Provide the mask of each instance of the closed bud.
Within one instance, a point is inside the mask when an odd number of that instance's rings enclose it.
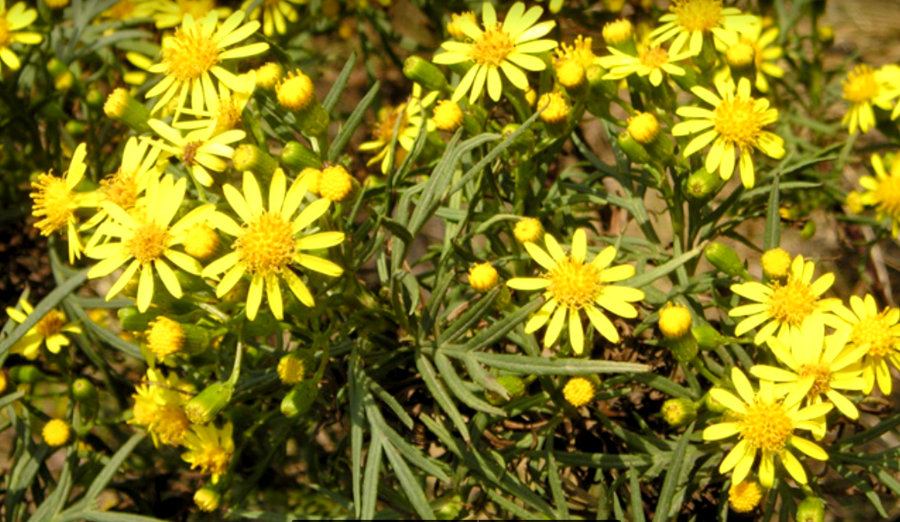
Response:
[[[214,511],[218,508],[220,501],[220,495],[216,490],[209,487],[203,487],[195,492],[193,499],[199,509],[204,512],[210,512]]]
[[[147,122],[151,113],[148,108],[134,99],[125,88],[117,88],[108,96],[104,106],[104,112],[109,118],[123,122],[133,130],[139,134],[147,133],[151,130]]]
[[[698,351],[698,345],[691,332],[692,318],[689,310],[683,305],[676,303],[669,303],[659,311],[659,328],[665,339],[665,344],[669,347],[676,359],[682,362],[687,362],[693,359]]]
[[[322,169],[319,181],[319,193],[322,197],[330,200],[334,202],[340,202],[349,199],[355,187],[354,179],[342,165],[332,165]]]
[[[280,160],[283,165],[298,170],[306,168],[321,168],[322,162],[318,155],[310,149],[301,143],[296,141],[289,141],[282,149]]]
[[[650,155],[646,148],[641,144],[628,132],[623,132],[618,135],[617,140],[618,145],[625,153],[632,162],[637,163],[648,163],[650,160]]]
[[[726,406],[721,403],[717,401],[707,392],[703,397],[703,404],[707,410],[713,413],[723,413],[728,410]]]
[[[489,263],[478,263],[474,265],[469,269],[468,280],[473,289],[479,292],[487,292],[496,285],[499,277],[497,270]]]
[[[720,346],[726,342],[727,338],[723,337],[716,329],[709,325],[695,326],[691,330],[692,335],[696,340],[699,346],[705,349],[714,349]]]
[[[796,517],[795,518],[797,522],[824,522],[825,518],[825,504],[822,499],[812,496],[807,496],[800,504],[797,509]]]
[[[86,123],[75,120],[68,120],[65,125],[66,132],[73,136],[81,136],[87,131],[88,127]]]
[[[672,427],[679,427],[687,425],[695,419],[697,415],[697,407],[695,402],[686,398],[673,398],[664,402],[661,409],[661,413],[665,421]]]
[[[439,520],[458,520],[463,509],[464,505],[462,498],[459,494],[454,494],[452,495],[438,500],[438,504],[434,509],[435,517]]]
[[[729,490],[728,496],[730,508],[736,512],[741,513],[748,513],[754,510],[760,502],[762,498],[762,491],[758,482],[746,479],[739,483],[732,484]]]
[[[814,221],[808,220],[801,229],[800,234],[800,238],[806,240],[811,239],[815,235],[816,231],[816,225]]]
[[[659,132],[659,122],[655,115],[649,112],[637,112],[634,116],[628,119],[627,128],[627,132],[639,143],[643,145],[648,145],[656,139]]]
[[[569,114],[569,107],[564,97],[558,92],[544,93],[538,100],[537,105],[537,110],[541,110],[540,118],[545,122],[552,125],[564,125]]]
[[[520,377],[516,375],[502,375],[495,378],[497,382],[507,391],[508,398],[501,396],[503,395],[492,390],[486,389],[484,393],[486,401],[496,406],[503,405],[513,400],[519,399],[525,395],[526,386],[524,380]]]
[[[314,362],[313,354],[308,350],[298,350],[281,357],[277,365],[277,373],[281,382],[288,385],[294,385],[302,381],[312,374]]]
[[[322,105],[317,101],[313,101],[308,108],[298,115],[298,122],[304,134],[308,136],[319,136],[326,130],[330,121],[330,117],[328,113]]]
[[[32,365],[22,365],[13,367],[10,371],[10,376],[16,383],[23,384],[33,384],[47,379],[47,376],[36,367]]]
[[[239,171],[250,171],[257,175],[267,179],[271,177],[278,165],[275,159],[255,145],[245,143],[238,146],[234,151],[232,158],[232,162],[235,169]]]
[[[835,35],[833,27],[829,25],[822,24],[818,26],[817,31],[817,36],[820,42],[824,44],[827,48],[833,44]]]
[[[406,77],[412,81],[420,84],[427,90],[439,90],[444,91],[448,90],[448,86],[446,78],[439,68],[431,62],[416,55],[411,55],[404,61],[403,72]]]
[[[715,194],[722,185],[723,181],[717,172],[710,173],[705,167],[701,167],[686,178],[683,184],[683,190],[688,197],[697,200],[702,200],[710,196]]]
[[[534,134],[530,128],[523,131],[512,143],[508,150],[512,150],[521,153],[529,151],[533,148],[536,142]],[[520,124],[514,123],[509,123],[504,126],[501,131],[501,135],[506,139],[513,134],[520,128]]]
[[[309,379],[296,384],[283,399],[280,408],[281,412],[287,417],[292,418],[305,414],[311,407],[315,401],[318,393],[318,383],[313,380]]]
[[[72,396],[78,401],[97,401],[97,392],[96,388],[88,379],[82,378],[77,378],[71,385]]]
[[[632,24],[628,19],[622,18],[606,23],[602,29],[602,35],[606,44],[623,52],[634,54],[635,50],[635,45],[633,36],[634,32],[634,28]]]
[[[748,280],[751,278],[738,254],[730,248],[719,242],[711,242],[705,247],[704,254],[706,258],[711,264],[724,273],[733,277],[739,277]]]
[[[778,280],[787,278],[792,262],[790,254],[779,246],[763,253],[760,262],[763,272],[765,279]]]
[[[184,410],[189,421],[194,424],[206,424],[213,420],[224,407],[230,402],[233,391],[233,385],[229,382],[218,382],[209,386],[195,396],[185,405]]]
[[[450,132],[454,131],[463,123],[463,112],[458,103],[448,100],[442,100],[434,107],[432,120],[438,130]]]
[[[97,88],[92,88],[88,90],[85,96],[85,101],[89,106],[94,107],[100,107],[104,104],[105,100],[104,96]]]
[[[565,399],[573,406],[578,408],[592,402],[598,391],[601,383],[600,379],[594,375],[576,376],[569,378],[562,391]]]

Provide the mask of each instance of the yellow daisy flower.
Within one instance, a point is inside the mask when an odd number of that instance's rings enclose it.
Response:
[[[768,381],[761,381],[759,390],[755,393],[745,374],[735,366],[731,371],[732,382],[738,395],[721,388],[711,388],[710,397],[728,409],[737,418],[706,427],[702,434],[704,440],[717,441],[737,435],[739,440],[722,461],[719,467],[720,474],[732,471],[732,483],[739,483],[747,478],[756,459],[756,454],[760,453],[759,480],[763,487],[771,488],[774,481],[776,456],[792,477],[801,484],[808,484],[806,472],[792,450],[797,450],[814,459],[824,461],[828,459],[827,453],[815,443],[795,435],[794,430],[814,430],[818,424],[814,420],[822,417],[834,407],[829,403],[822,403],[800,409],[800,396],[789,396],[784,400],[775,399],[774,384]]]
[[[547,271],[537,278],[513,278],[506,283],[509,287],[519,290],[544,290],[545,303],[526,324],[525,332],[531,334],[549,322],[544,337],[544,346],[549,348],[558,338],[568,317],[568,328],[569,340],[576,354],[582,354],[584,347],[584,335],[580,312],[584,311],[593,327],[610,342],[617,343],[620,338],[614,325],[601,310],[601,308],[621,317],[632,318],[637,317],[637,311],[631,303],[644,299],[644,291],[624,286],[608,284],[627,279],[634,275],[635,269],[630,265],[610,266],[616,256],[616,247],[609,246],[603,250],[589,263],[585,263],[587,252],[586,232],[579,228],[573,235],[571,251],[567,256],[556,240],[549,234],[545,235],[546,251],[532,242],[523,243],[529,255]]]
[[[161,137],[167,142],[156,140],[151,141],[155,146],[179,158],[195,180],[203,186],[208,187],[212,185],[213,179],[209,171],[222,172],[229,166],[225,158],[230,159],[234,152],[233,148],[230,144],[241,140],[247,135],[244,131],[235,129],[215,134],[216,128],[215,121],[211,121],[205,129],[198,129],[185,134],[160,120],[150,119],[147,124]]]
[[[776,63],[783,55],[782,46],[774,45],[779,35],[779,29],[775,27],[764,28],[762,21],[758,19],[758,23],[743,27],[740,31],[739,44],[746,44],[754,50],[754,63],[756,71],[754,84],[759,91],[765,93],[769,91],[769,83],[767,77],[780,78],[784,76],[784,70]]]
[[[689,56],[684,53],[677,55],[670,55],[664,48],[657,46],[647,46],[640,50],[636,56],[630,55],[611,46],[606,48],[613,54],[598,59],[599,64],[610,71],[602,78],[608,80],[619,80],[635,74],[641,77],[647,77],[652,85],[657,88],[662,82],[664,72],[671,75],[681,76],[685,74],[684,69],[673,63],[685,59]]]
[[[21,65],[20,60],[10,47],[11,44],[16,43],[31,45],[35,45],[41,42],[43,37],[40,33],[21,31],[34,22],[37,17],[37,11],[32,8],[27,8],[25,2],[18,2],[9,9],[6,9],[6,0],[0,0],[0,62],[5,63],[10,69],[15,70],[19,69]]]
[[[251,96],[256,86],[256,71],[252,71],[237,76],[242,87],[234,92],[223,83],[219,83],[219,91],[215,105],[217,110],[211,111],[207,110],[196,112],[190,109],[184,109],[181,114],[187,114],[199,119],[174,121],[171,125],[175,128],[188,130],[203,129],[213,126],[213,136],[238,127],[242,124],[243,111]]]
[[[190,108],[196,112],[206,109],[215,111],[218,98],[213,77],[224,83],[233,91],[241,90],[242,84],[237,76],[221,66],[221,62],[260,54],[268,49],[268,44],[263,42],[249,44],[229,49],[233,45],[246,39],[258,30],[260,22],[252,21],[241,25],[244,15],[243,11],[236,11],[217,27],[218,15],[216,11],[212,11],[197,22],[191,15],[185,15],[180,28],[162,41],[161,62],[150,67],[148,71],[166,75],[146,95],[147,99],[158,98],[151,111],[155,113],[177,97],[177,108],[183,108],[190,93],[191,101]]]
[[[683,152],[686,158],[712,143],[705,162],[706,170],[712,173],[718,169],[722,179],[729,179],[734,171],[736,156],[738,154],[742,184],[749,189],[755,184],[755,177],[752,153],[756,148],[771,158],[780,159],[785,155],[784,139],[762,128],[778,120],[778,110],[770,107],[767,99],[752,99],[750,81],[741,77],[735,93],[734,82],[716,81],[718,95],[703,87],[697,86],[691,89],[694,94],[714,107],[712,110],[698,107],[681,107],[675,112],[685,120],[675,125],[672,130],[674,136],[683,136],[703,132],[688,143]],[[735,153],[735,146],[740,151]]]
[[[498,23],[495,9],[490,3],[484,2],[482,8],[483,30],[469,19],[461,18],[454,21],[471,42],[447,41],[442,44],[444,52],[433,57],[434,63],[447,65],[470,62],[471,66],[458,84],[452,96],[452,101],[459,101],[469,91],[469,100],[473,103],[478,100],[487,84],[487,91],[492,100],[499,101],[502,89],[501,69],[509,81],[517,88],[524,91],[529,88],[528,79],[522,70],[539,71],[546,69],[546,63],[536,55],[557,48],[557,41],[539,38],[550,32],[555,25],[554,20],[535,24],[543,12],[541,7],[534,6],[526,11],[523,2],[516,2],[510,9],[503,23]]]
[[[107,300],[118,294],[140,269],[136,306],[142,312],[148,310],[154,291],[154,272],[159,276],[169,293],[179,299],[182,295],[181,285],[167,260],[188,273],[199,274],[201,266],[194,258],[172,248],[183,243],[187,231],[192,225],[206,220],[214,210],[214,205],[205,205],[195,208],[172,225],[172,222],[184,199],[187,179],[183,177],[176,182],[170,174],[161,179],[151,178],[146,191],[146,205],[130,214],[114,203],[106,202],[101,204],[116,225],[106,227],[106,233],[111,237],[119,240],[95,246],[85,252],[88,257],[101,260],[88,271],[88,278],[104,277],[122,266],[127,265],[123,273],[105,295]]]
[[[888,307],[879,312],[875,299],[872,295],[867,294],[864,298],[852,295],[849,300],[850,309],[840,315],[848,322],[848,346],[866,350],[862,363],[862,374],[865,384],[861,391],[870,395],[877,381],[878,387],[885,396],[890,396],[892,389],[892,379],[888,361],[900,370],[900,317],[900,309]]]
[[[153,15],[157,29],[167,29],[181,24],[185,16],[190,15],[195,21],[206,16],[211,12],[216,12],[220,18],[228,16],[231,11],[228,7],[216,7],[216,0],[149,0],[154,4],[153,8],[155,12]]]
[[[207,425],[193,425],[190,432],[185,436],[183,443],[187,450],[182,456],[183,460],[191,464],[191,469],[199,468],[203,473],[211,473],[213,484],[217,483],[220,476],[226,473],[235,449],[232,437],[233,427],[230,422],[220,429],[211,424]]]
[[[820,298],[834,284],[835,276],[828,272],[812,282],[815,266],[814,261],[804,261],[803,255],[798,255],[792,262],[790,271],[785,282],[775,281],[764,284],[755,281],[735,284],[730,287],[733,292],[754,302],[733,308],[729,313],[730,317],[746,317],[738,323],[735,329],[735,336],[741,336],[755,328],[762,326],[754,337],[754,344],[766,343],[773,338],[779,339],[783,345],[790,345],[792,335],[799,334],[804,321],[816,314],[820,314],[827,325],[837,328],[843,324],[838,314],[844,313],[840,298]]]
[[[35,359],[40,353],[41,346],[45,344],[51,353],[59,353],[62,347],[71,344],[65,333],[72,333],[79,334],[83,331],[77,323],[67,321],[65,314],[59,310],[53,309],[48,312],[10,348],[10,352],[20,354],[31,360]],[[5,308],[10,320],[20,324],[24,322],[34,309],[28,302],[23,299],[19,301],[20,310],[10,307]]]
[[[72,263],[81,256],[83,248],[76,227],[75,211],[81,207],[94,207],[96,203],[94,195],[87,193],[78,193],[73,190],[83,180],[87,167],[84,161],[86,154],[86,144],[82,143],[74,151],[69,167],[62,177],[53,176],[51,171],[40,175],[31,183],[32,189],[30,196],[34,202],[32,214],[41,219],[34,224],[44,236],[49,236],[54,232],[65,228],[67,232],[69,261]]]
[[[661,25],[650,33],[654,46],[675,38],[669,50],[673,55],[680,54],[683,47],[688,46],[687,56],[694,56],[701,53],[705,34],[711,34],[718,46],[733,45],[737,39],[736,30],[745,29],[759,22],[755,16],[743,14],[738,8],[722,7],[722,0],[673,0],[669,7],[670,12],[660,17]]]
[[[319,257],[303,253],[304,250],[315,250],[327,248],[340,244],[344,239],[343,232],[325,232],[303,235],[303,230],[314,222],[327,211],[330,201],[324,198],[313,201],[295,217],[307,191],[308,178],[294,181],[288,190],[284,172],[278,168],[272,177],[268,197],[268,210],[264,205],[259,184],[252,173],[245,171],[243,179],[243,194],[230,184],[224,186],[225,198],[242,222],[243,227],[225,214],[217,212],[211,219],[211,223],[223,232],[236,238],[232,246],[233,250],[204,268],[202,275],[208,278],[226,273],[216,287],[217,297],[222,298],[246,273],[251,276],[246,305],[247,318],[255,319],[263,297],[263,293],[267,294],[269,307],[276,319],[283,319],[283,303],[280,283],[282,279],[294,295],[306,306],[314,307],[314,299],[309,289],[295,272],[296,265],[333,277],[341,276],[343,269],[335,263]]]
[[[878,154],[872,154],[871,159],[872,166],[876,177],[868,176],[860,177],[860,185],[867,191],[861,194],[859,201],[862,205],[875,206],[878,219],[882,220],[888,218],[891,222],[892,235],[897,238],[900,233],[900,162],[895,159],[891,160],[890,173],[886,170],[883,160]]]
[[[775,356],[787,369],[768,365],[755,365],[749,370],[752,376],[774,382],[776,395],[796,395],[811,405],[818,404],[826,400],[831,402],[842,414],[851,419],[857,419],[859,415],[857,408],[841,391],[861,391],[865,384],[858,362],[867,353],[868,346],[847,345],[848,335],[844,330],[825,337],[825,325],[820,316],[813,316],[803,323],[801,329],[792,331],[787,345],[776,338],[771,340],[769,346]],[[824,426],[816,438],[824,435]],[[789,398],[787,402],[793,403],[795,398]]]
[[[154,12],[153,0],[120,0],[98,15],[97,22],[109,20],[120,21],[129,21],[138,18],[143,18],[152,16]]]
[[[100,187],[97,191],[97,212],[86,222],[80,226],[79,230],[88,230],[104,222],[109,215],[100,203],[106,200],[118,206],[124,211],[129,212],[136,206],[141,195],[146,189],[152,176],[160,176],[161,170],[157,163],[161,150],[150,146],[150,142],[132,136],[127,141],[123,151],[120,167],[116,172],[108,176],[100,182]],[[106,236],[99,229],[89,241],[85,248],[93,247]]]
[[[149,368],[145,380],[135,388],[135,392],[132,396],[134,403],[132,408],[133,416],[127,423],[143,427],[149,432],[156,448],[160,443],[175,446],[180,445],[189,431],[190,425],[183,407],[196,391],[172,373],[167,378],[160,369]]]
[[[263,0],[262,3],[257,5],[249,14],[250,20],[259,20],[261,16],[263,20],[262,25],[265,36],[271,36],[275,33],[282,35],[287,32],[287,22],[294,23],[299,19],[297,9],[293,6],[305,4],[307,0]],[[243,3],[242,9],[247,10],[254,0],[248,0]]]
[[[860,64],[847,74],[847,78],[842,81],[842,98],[851,104],[840,124],[847,125],[850,133],[856,133],[859,128],[864,134],[876,124],[873,105],[885,109],[891,109],[891,101],[900,87],[900,68],[895,66],[885,67],[875,70],[864,64]]]
[[[380,151],[367,162],[369,166],[381,160],[380,166],[382,174],[387,174],[389,166],[397,167],[404,157],[412,148],[424,122],[426,126],[426,133],[435,130],[435,124],[431,119],[425,120],[423,109],[430,107],[439,95],[439,91],[433,91],[423,98],[421,94],[421,88],[420,84],[415,84],[410,98],[396,107],[383,107],[378,114],[378,120],[373,127],[371,132],[373,140],[360,144],[359,151]],[[391,144],[396,128],[397,134],[397,142],[399,149],[395,151],[396,159],[392,159],[391,152]]]

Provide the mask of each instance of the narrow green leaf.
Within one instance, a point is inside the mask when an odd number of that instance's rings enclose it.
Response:
[[[385,443],[383,448],[386,455],[407,498],[416,512],[421,518],[429,520],[435,519],[435,516],[427,499],[421,485],[408,466],[405,460],[390,443]]]
[[[545,457],[547,461],[547,478],[556,508],[556,517],[560,520],[570,519],[566,496],[563,491],[560,475],[559,467],[553,453],[553,437],[547,437],[545,444]]]
[[[374,100],[380,87],[380,83],[376,82],[359,103],[341,127],[337,135],[329,147],[327,157],[329,162],[334,163],[350,139],[353,133],[360,124],[368,107]]]
[[[688,448],[688,443],[694,429],[694,423],[691,423],[679,440],[672,454],[672,457],[663,482],[653,519],[655,521],[663,521],[669,519],[669,513],[676,487],[684,485],[679,483],[679,479],[682,473],[682,468],[685,462],[685,455]]]
[[[65,522],[77,520],[84,520],[94,522],[165,522],[164,520],[153,517],[122,512],[108,511],[93,511],[74,512],[74,513],[65,512],[56,522]]]
[[[420,353],[416,359],[416,365],[425,383],[435,400],[448,416],[463,438],[468,443],[471,441],[467,423],[459,412],[448,393],[438,379],[435,370],[425,355]]]
[[[436,367],[444,381],[446,382],[451,392],[462,402],[473,409],[493,415],[505,417],[506,413],[502,409],[498,408],[475,396],[472,392],[468,390],[465,384],[456,371],[449,359],[439,351],[434,355],[434,360]]]
[[[860,476],[856,470],[848,468],[842,464],[834,464],[830,467],[861,490],[881,517],[888,518],[888,514],[881,502],[880,498],[869,483]]]
[[[622,283],[626,285],[637,288],[647,285],[660,278],[666,276],[697,256],[702,252],[701,248],[697,247],[672,259],[665,263],[648,271],[638,274],[632,278]]]
[[[487,317],[487,313],[491,308],[496,299],[500,295],[501,287],[496,287],[485,294],[443,330],[437,340],[439,346],[452,342],[479,321]]]
[[[353,495],[354,513],[357,518],[372,518],[370,517],[362,517],[362,506],[364,502],[362,498],[362,453],[364,422],[362,388],[362,382],[363,378],[357,344],[352,346],[349,364],[350,370],[349,395],[349,403],[351,430],[352,491]]]
[[[563,452],[557,451],[553,454],[560,463],[571,466],[582,466],[606,469],[625,469],[641,467],[648,467],[652,465],[657,458],[648,454],[608,454],[573,452]]]
[[[463,350],[472,351],[477,350],[493,344],[501,339],[542,305],[542,301],[537,298],[521,308],[497,321],[481,331],[465,343]]]
[[[372,430],[365,468],[365,473],[363,478],[361,508],[361,520],[370,520],[374,518],[378,494],[378,487],[380,470],[382,465],[382,453],[384,436],[381,431],[376,428]]]
[[[522,375],[586,375],[600,373],[619,373],[626,372],[637,373],[649,371],[649,367],[643,364],[612,361],[582,359],[578,358],[559,358],[553,359],[537,356],[530,356],[518,354],[503,354],[479,352],[469,352],[474,359],[483,364],[499,369]],[[451,358],[465,358],[465,353],[458,350],[446,349],[442,352]]]
[[[501,507],[522,520],[538,520],[547,518],[536,513],[531,512],[513,502],[491,488],[488,488],[483,491],[491,498],[491,500]]]
[[[667,378],[660,375],[648,372],[640,374],[634,376],[634,379],[676,398],[687,398],[694,399],[698,398],[689,390],[679,385]]]
[[[423,471],[445,482],[450,482],[449,470],[444,469],[438,461],[431,459],[423,454],[420,450],[408,442],[389,426],[386,423],[378,408],[373,405],[368,405],[366,409],[369,421],[378,429],[397,450],[401,452],[405,459]]]
[[[638,475],[638,471],[633,468],[628,470],[627,474],[629,481],[629,487],[631,506],[631,520],[634,522],[645,522],[645,517],[643,507],[643,503]]]
[[[95,478],[86,492],[84,497],[79,503],[86,507],[90,506],[93,507],[99,494],[105,489],[125,460],[139,443],[143,440],[146,435],[144,432],[138,432],[131,436],[116,452],[109,460],[98,475]]]
[[[75,444],[68,446],[64,467],[60,473],[59,478],[51,494],[47,496],[30,517],[29,521],[39,522],[50,519],[58,514],[64,506],[72,487],[73,480],[71,466],[72,461],[75,457],[76,451]]]
[[[345,64],[322,103],[327,113],[331,113],[345,89],[351,73],[356,62],[356,53],[352,52],[345,63]]]

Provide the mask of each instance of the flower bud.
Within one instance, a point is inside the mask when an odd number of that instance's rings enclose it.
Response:
[[[16,383],[23,384],[33,384],[47,379],[47,376],[41,372],[38,368],[32,365],[20,365],[13,367],[10,371],[10,376]]]
[[[280,408],[281,412],[287,417],[292,418],[302,415],[310,409],[316,398],[318,393],[318,383],[311,379],[307,379],[296,384],[283,399]]]
[[[701,200],[712,195],[722,186],[723,182],[720,175],[716,172],[710,173],[705,167],[701,167],[686,178],[683,184],[683,190],[690,199]]]
[[[88,379],[82,378],[78,378],[72,383],[71,388],[72,394],[76,401],[96,401],[98,395],[96,388]]]
[[[256,86],[268,89],[274,88],[282,78],[283,74],[283,69],[279,63],[275,62],[268,62],[256,69]]]
[[[592,375],[590,376],[576,376],[569,379],[563,389],[563,394],[567,402],[577,408],[581,407],[591,402],[596,395],[600,385],[600,379]]]
[[[99,90],[95,88],[90,88],[87,92],[85,96],[85,101],[89,106],[94,107],[101,107],[105,102],[103,95]]]
[[[216,382],[206,388],[197,395],[192,398],[184,407],[184,411],[189,421],[194,424],[206,424],[213,420],[220,411],[228,404],[231,399],[233,391],[233,384],[229,382]]]
[[[697,415],[697,407],[695,402],[686,398],[672,398],[664,402],[661,409],[662,416],[667,423],[673,427],[679,427],[687,425],[695,419]]]
[[[529,127],[514,140],[507,150],[516,152],[517,153],[526,153],[532,150],[536,142],[534,134]],[[501,130],[501,135],[506,139],[518,130],[522,125],[515,123],[508,123]]]
[[[322,164],[321,160],[317,154],[301,143],[296,141],[289,141],[284,146],[281,153],[280,160],[282,164],[293,169],[298,170],[309,167],[312,168],[321,168]]]
[[[727,338],[723,337],[716,329],[709,325],[695,326],[691,330],[692,335],[695,339],[700,347],[707,349],[713,349],[719,347],[727,341]]]
[[[739,256],[730,248],[719,242],[711,242],[706,247],[704,251],[704,255],[709,262],[719,270],[728,275],[734,277],[740,277],[746,280],[752,279],[751,278]]]
[[[709,412],[721,414],[729,410],[727,407],[717,401],[707,392],[703,397],[703,404]]]
[[[454,494],[451,496],[440,499],[434,509],[434,513],[437,520],[458,520],[463,509],[464,505],[462,498],[459,494]]]
[[[257,175],[267,179],[271,177],[278,165],[275,159],[255,145],[244,143],[235,148],[232,158],[232,162],[235,169],[239,171],[250,171]]]
[[[109,118],[123,122],[140,135],[152,131],[147,123],[150,115],[149,109],[144,105],[138,102],[123,88],[117,88],[108,96],[104,106],[104,112]]]
[[[203,487],[195,492],[193,499],[199,509],[204,512],[210,512],[214,511],[218,508],[220,501],[220,495],[216,490],[209,487]]]
[[[688,362],[696,356],[698,349],[698,345],[691,332],[692,319],[689,310],[681,304],[669,303],[659,311],[659,327],[665,339],[665,344],[669,347],[676,359],[682,362]]]
[[[478,263],[474,265],[469,269],[468,278],[469,283],[477,292],[486,292],[496,285],[499,277],[496,269],[489,263]]]
[[[319,185],[319,192],[321,196],[334,202],[340,202],[349,198],[354,188],[354,180],[343,166],[339,165],[332,165],[322,169]]]
[[[313,84],[310,78],[298,69],[297,70],[288,72],[287,76],[276,86],[276,96],[280,105],[291,110],[298,111],[304,110],[315,98],[315,93]]]
[[[579,62],[573,59],[564,59],[556,62],[554,66],[559,84],[568,89],[574,89],[578,87],[584,82],[585,76],[585,69]]]
[[[807,240],[812,238],[815,234],[816,230],[816,223],[812,220],[808,220],[804,225],[801,230],[799,235],[801,239]]]
[[[42,437],[47,445],[54,447],[62,446],[68,442],[70,435],[70,427],[63,419],[52,419],[46,423],[42,430]]]
[[[812,496],[807,496],[800,504],[797,509],[795,520],[798,522],[824,522],[825,518],[825,504],[822,499]]]
[[[627,132],[639,143],[646,146],[655,140],[659,132],[659,122],[655,115],[649,112],[637,112],[634,116],[628,119]]]
[[[430,91],[437,90],[445,91],[449,89],[446,78],[439,68],[430,62],[416,55],[411,55],[404,61],[403,72],[406,77],[412,81],[421,84],[423,88]]]
[[[312,374],[314,359],[312,353],[307,350],[297,350],[281,357],[277,366],[277,373],[282,384],[294,385],[302,381]]]
[[[521,243],[532,242],[537,242],[541,237],[543,232],[543,228],[541,223],[538,219],[530,217],[524,217],[517,222],[513,231],[516,240]]]
[[[862,201],[862,194],[855,190],[848,193],[845,200],[845,204],[851,214],[861,214],[864,209],[864,205]]]
[[[552,125],[559,125],[564,124],[569,114],[569,107],[564,98],[560,93],[554,92],[543,94],[539,99],[537,105],[537,109],[542,111],[539,117],[545,122]]]
[[[743,513],[749,513],[758,505],[762,498],[762,491],[759,484],[753,480],[745,480],[739,483],[730,485],[728,496],[729,505],[734,512]]]
[[[520,398],[525,395],[526,387],[524,380],[520,377],[516,375],[502,375],[495,378],[497,382],[508,392],[509,398],[505,398],[500,394],[487,388],[484,393],[486,400],[493,405],[500,406],[512,401]]]
[[[458,103],[448,100],[442,100],[437,104],[433,110],[432,120],[438,130],[450,132],[454,131],[463,123],[463,113]]]
[[[606,23],[602,29],[602,35],[606,44],[619,50],[628,53],[633,53],[635,50],[635,45],[633,37],[634,29],[632,23],[627,19],[622,18]]]
[[[756,73],[755,62],[756,64],[755,48],[751,43],[742,39],[727,49],[726,54],[726,61],[731,71],[732,77],[736,83],[742,77],[748,78],[752,83],[755,79]]]
[[[780,247],[776,247],[763,253],[760,261],[765,278],[775,280],[779,280],[784,279],[788,276],[792,262],[790,254]]]
[[[184,251],[189,255],[200,260],[206,259],[211,257],[218,251],[219,241],[219,237],[215,230],[205,223],[200,222],[193,225],[186,230],[183,245]]]
[[[650,155],[644,146],[637,141],[628,131],[618,134],[617,141],[619,147],[623,150],[630,160],[636,163],[647,163],[651,160]]]

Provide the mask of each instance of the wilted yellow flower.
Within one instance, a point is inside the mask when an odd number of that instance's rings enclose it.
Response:
[[[151,368],[147,370],[145,380],[135,387],[135,392],[132,396],[134,403],[132,410],[134,416],[128,422],[145,428],[151,435],[154,445],[158,447],[160,443],[174,446],[180,444],[190,428],[190,424],[184,411],[183,406],[194,392],[193,388],[183,382],[174,373],[166,377],[160,369]]]
[[[212,425],[193,425],[190,432],[186,434],[183,444],[187,449],[186,453],[182,454],[182,459],[190,464],[192,469],[199,468],[202,472],[212,474],[212,484],[217,483],[220,476],[226,472],[235,450],[232,437],[233,427],[230,422],[220,429]]]
[[[564,97],[558,91],[542,94],[537,103],[538,110],[544,109],[540,116],[543,121],[553,124],[564,122],[569,114],[569,107]]]

